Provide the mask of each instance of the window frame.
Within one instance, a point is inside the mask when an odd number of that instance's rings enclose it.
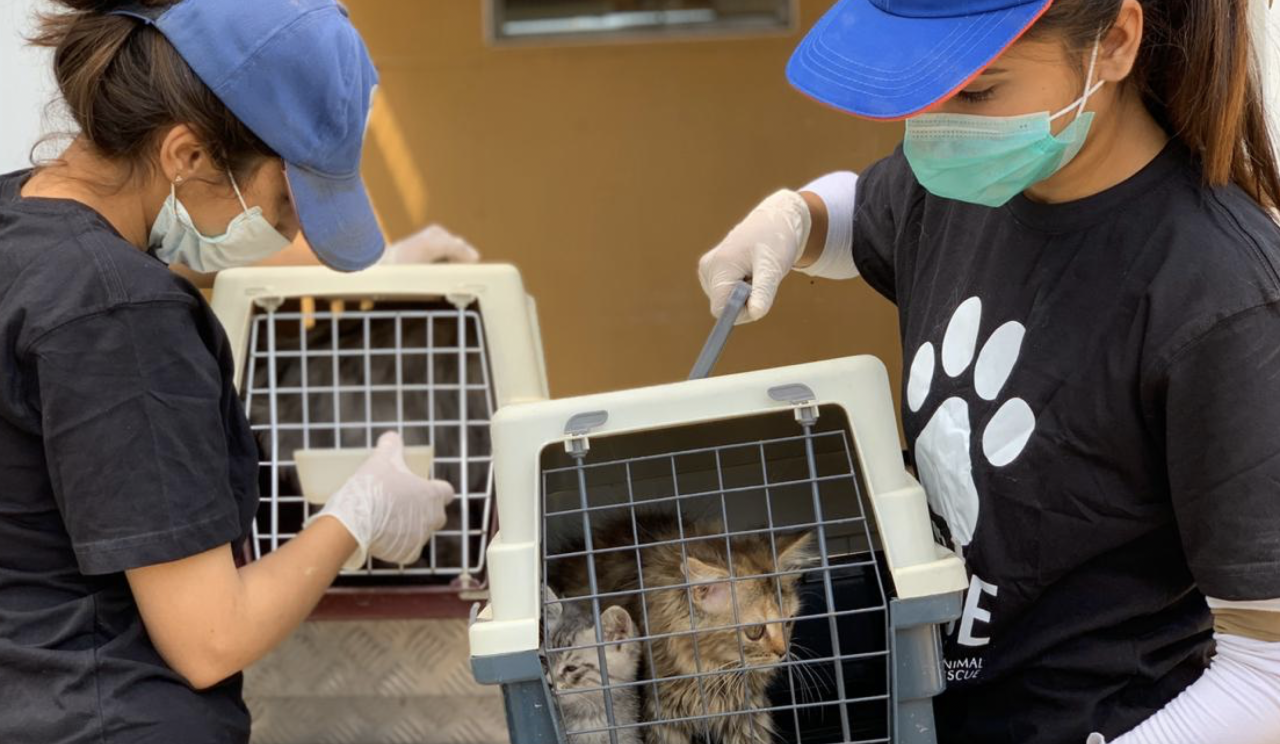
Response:
[[[747,22],[736,23],[721,21],[704,24],[641,25],[628,29],[569,32],[557,32],[504,35],[502,31],[506,0],[483,0],[483,20],[486,44],[497,47],[562,46],[604,45],[622,43],[644,43],[735,38],[754,38],[792,35],[799,27],[799,0],[774,0],[787,11],[786,22],[770,25]],[[681,11],[653,11],[659,13]]]

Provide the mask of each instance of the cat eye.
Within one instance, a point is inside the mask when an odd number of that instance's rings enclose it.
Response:
[[[747,638],[752,641],[759,641],[765,635],[765,627],[762,625],[755,625],[747,628],[745,631]]]
[[[563,671],[564,674],[571,674],[577,671],[579,667],[575,665],[569,665],[564,668]]]

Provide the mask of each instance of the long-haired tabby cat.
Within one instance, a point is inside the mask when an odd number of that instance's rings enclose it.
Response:
[[[643,603],[637,594],[610,600],[623,603],[641,626],[641,637],[656,637],[645,642],[644,661],[650,664],[644,707],[650,744],[688,744],[695,735],[705,734],[720,744],[770,744],[775,736],[767,690],[779,670],[774,666],[789,656],[790,620],[800,611],[799,573],[773,574],[803,570],[812,560],[812,533],[775,533],[772,547],[769,534],[738,535],[730,538],[728,548],[719,522],[685,520],[683,530],[674,515],[645,513],[635,520],[641,544],[668,543],[638,548],[641,569],[637,571],[636,550],[609,551],[594,555],[599,593],[637,592],[643,579]],[[563,597],[589,595],[585,556],[551,562],[548,577]],[[592,531],[594,550],[635,546],[630,517],[603,523]],[[672,679],[709,672],[716,674]]]
[[[548,591],[546,610],[549,674],[569,744],[611,744],[604,690],[592,690],[604,686],[596,645],[595,625],[589,602],[562,603]],[[622,643],[636,637],[635,623],[622,606],[611,606],[602,612],[600,622],[606,660],[613,719],[618,744],[640,744],[641,738],[637,726],[640,712],[639,691],[633,684],[639,673],[640,648],[637,643]]]

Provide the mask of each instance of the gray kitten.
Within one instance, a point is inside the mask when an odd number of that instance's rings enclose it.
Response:
[[[569,744],[611,744],[604,690],[574,692],[603,686],[597,647],[572,649],[597,643],[592,613],[585,602],[561,603],[548,591],[547,622],[549,675]],[[612,606],[603,611],[600,619],[605,653],[614,720],[616,728],[617,744],[641,744],[639,728],[640,694],[637,686],[614,686],[637,681],[640,653],[639,643],[621,643],[636,636],[635,623],[622,606]]]

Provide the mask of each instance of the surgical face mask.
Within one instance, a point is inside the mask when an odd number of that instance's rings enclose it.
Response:
[[[1051,115],[1047,112],[1008,117],[949,114],[924,114],[906,121],[904,153],[920,184],[933,195],[991,207],[1001,206],[1031,186],[1054,175],[1077,155],[1085,143],[1094,114],[1084,110],[1087,101],[1106,81],[1092,82],[1099,45],[1094,44],[1083,96],[1061,111]],[[1052,122],[1074,111],[1076,118],[1057,135],[1052,134]]]
[[[228,172],[231,183],[244,211],[232,220],[223,234],[215,237],[205,236],[195,227],[188,212],[176,196],[176,186],[181,182],[180,178],[171,185],[171,194],[164,204],[151,230],[149,244],[158,258],[168,264],[183,264],[198,272],[204,273],[257,263],[283,250],[291,241],[276,230],[263,216],[260,207],[248,208],[233,176]]]

